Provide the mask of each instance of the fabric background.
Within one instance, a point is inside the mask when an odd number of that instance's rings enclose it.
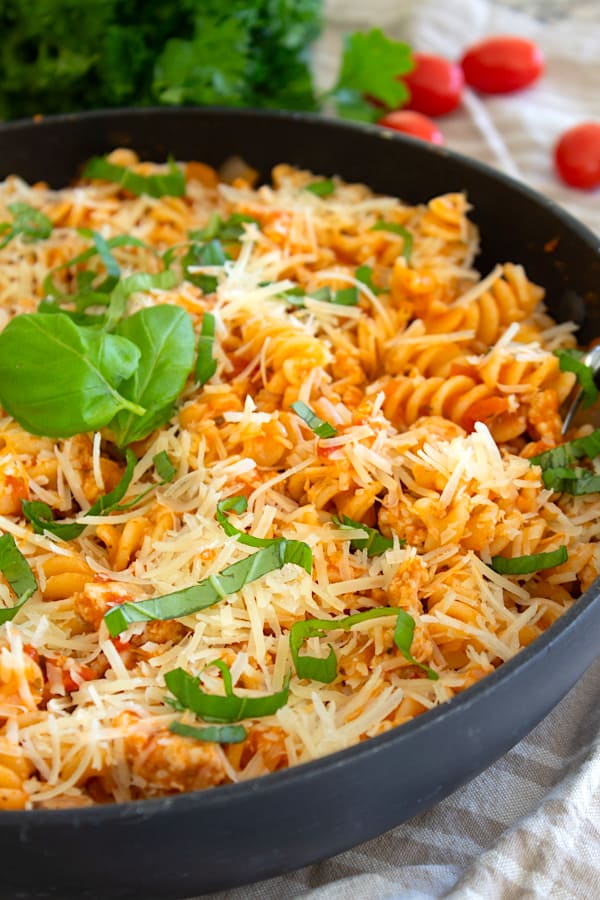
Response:
[[[526,738],[488,770],[428,812],[374,840],[327,861],[259,884],[211,895],[216,900],[281,900],[298,897],[313,900],[416,900],[444,897],[454,900],[516,900],[521,898],[600,899],[600,659],[552,713]],[[458,59],[464,47],[489,34],[514,33],[533,38],[544,50],[548,68],[542,81],[522,94],[481,98],[467,91],[464,108],[439,121],[449,147],[491,164],[554,199],[600,234],[600,191],[585,193],[564,187],[554,175],[551,150],[561,131],[583,120],[600,120],[600,0],[424,0],[330,0],[326,4],[327,28],[314,56],[316,77],[324,87],[334,83],[343,32],[377,26],[417,48]]]

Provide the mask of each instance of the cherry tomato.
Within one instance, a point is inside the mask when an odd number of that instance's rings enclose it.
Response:
[[[566,131],[560,138],[555,148],[554,155],[556,169],[562,180],[570,186],[586,189],[591,189],[600,186],[600,122],[584,122]]]
[[[413,57],[415,64],[414,70],[402,78],[409,88],[411,96],[406,108],[414,110],[429,116],[442,116],[456,109],[461,103],[464,81],[462,69],[456,64],[436,55],[424,53],[414,53]]]
[[[483,93],[496,94],[509,93],[527,87],[539,77],[544,68],[544,61],[541,51],[533,42],[523,38],[512,36],[497,36],[485,39],[469,48],[462,57],[461,64],[465,80],[470,86]]]
[[[402,109],[391,112],[386,115],[378,121],[378,124],[413,136],[432,143],[440,145],[444,143],[444,138],[442,133],[434,122],[426,116],[416,111],[406,110]]]

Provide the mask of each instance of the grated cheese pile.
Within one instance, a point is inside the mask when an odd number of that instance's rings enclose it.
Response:
[[[0,633],[0,809],[75,806],[176,793],[254,777],[347,747],[400,725],[466,689],[534,640],[588,587],[599,572],[600,503],[597,494],[576,497],[547,490],[530,457],[562,443],[560,407],[574,387],[575,375],[561,371],[554,349],[574,346],[573,325],[556,325],[544,311],[543,293],[517,264],[501,263],[483,277],[473,268],[478,238],[463,194],[447,194],[415,208],[336,178],[324,196],[306,189],[320,178],[282,164],[274,169],[272,185],[256,187],[249,169],[227,184],[206,164],[188,163],[185,197],[135,197],[112,183],[96,181],[56,190],[11,176],[0,187],[0,221],[10,221],[9,205],[20,201],[46,213],[55,225],[49,238],[32,242],[18,235],[0,251],[0,326],[38,307],[49,271],[64,294],[75,294],[78,271],[103,272],[99,257],[58,269],[90,246],[88,228],[105,237],[129,234],[155,250],[128,244],[112,250],[123,275],[162,271],[161,254],[208,225],[213,214],[248,216],[223,265],[193,266],[189,273],[216,277],[216,289],[206,292],[180,271],[176,288],[133,294],[127,313],[158,304],[177,304],[189,313],[198,334],[207,311],[214,315],[216,373],[201,387],[190,377],[169,423],[133,446],[137,461],[127,500],[156,482],[152,459],[165,450],[177,474],[126,510],[85,516],[93,503],[117,484],[125,468],[108,429],[57,440],[29,434],[7,414],[0,419],[0,533],[13,535],[40,588]],[[229,520],[247,535],[303,541],[312,549],[312,575],[289,563],[208,608],[176,620],[135,624],[112,638],[102,616],[115,604],[146,599],[189,587],[256,552],[224,532],[216,517],[218,501],[241,494],[248,509]],[[224,694],[223,676],[214,660],[228,664],[236,694],[259,698],[282,690],[291,672],[288,701],[273,714],[243,721],[247,737],[239,743],[204,742],[169,732],[169,723],[207,724],[168,705],[164,675],[179,667],[200,678],[205,693]],[[408,659],[395,644],[393,615],[307,639],[301,652],[322,659],[334,647],[338,673],[331,683],[296,677],[288,637],[294,622],[339,618],[380,607],[403,609],[416,623]],[[58,519],[87,524],[80,537],[67,541],[34,532],[20,508],[23,499],[47,502]],[[501,575],[490,565],[494,556],[510,558],[547,552],[568,549],[568,562],[527,575]],[[379,530],[393,545],[372,557],[350,545],[366,532],[340,524],[344,517]],[[337,430],[333,437],[318,438],[291,407],[299,400]],[[165,167],[140,161],[130,151],[116,150],[108,159],[146,175]],[[356,305],[339,305],[317,291],[356,288]],[[0,578],[0,606],[16,602],[7,582]],[[287,292],[300,286],[304,304],[291,304]],[[572,430],[569,439],[589,434],[591,425]]]

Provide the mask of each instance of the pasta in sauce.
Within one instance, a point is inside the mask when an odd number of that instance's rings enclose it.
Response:
[[[131,445],[136,465],[122,506],[86,519],[81,534],[63,541],[24,517],[22,501],[46,503],[63,524],[76,521],[121,481],[126,465],[109,426],[60,438],[32,435],[7,414],[0,419],[0,533],[13,536],[40,588],[0,630],[0,809],[85,805],[188,791],[253,777],[332,752],[395,728],[476,683],[547,629],[599,575],[599,495],[559,493],[544,485],[542,468],[529,459],[564,443],[560,407],[574,388],[576,375],[561,368],[557,349],[575,347],[574,325],[554,323],[543,307],[543,292],[517,263],[503,262],[483,278],[472,266],[479,242],[465,196],[453,192],[413,207],[364,187],[278,165],[271,186],[254,186],[254,173],[243,166],[226,184],[210,166],[193,162],[185,165],[185,196],[135,196],[117,184],[93,179],[59,191],[11,177],[0,186],[0,221],[10,221],[9,205],[20,201],[46,214],[54,225],[48,237],[34,241],[17,234],[0,252],[0,328],[20,314],[36,312],[51,273],[67,312],[83,271],[104,275],[101,254],[65,266],[90,247],[90,234],[136,238],[110,249],[122,275],[161,272],[170,247],[175,286],[137,291],[129,297],[127,313],[173,303],[188,313],[197,336],[212,315],[216,333],[210,345],[215,370],[202,385],[191,373],[167,422]],[[285,538],[310,547],[312,567],[284,563],[201,610],[173,619],[136,622],[113,636],[104,617],[111,608],[189,588],[258,552],[239,540],[239,532],[262,539]],[[196,729],[212,722],[169,706],[165,676],[178,668],[197,677],[204,693],[223,696],[228,674],[237,697],[284,696],[285,701],[268,714],[229,719],[242,727],[235,740],[200,740],[168,729],[174,720]],[[331,621],[387,607],[391,615],[360,619],[350,627],[308,631],[300,654],[321,660],[335,652],[334,679],[299,678],[289,642],[293,624],[314,619]],[[491,561],[552,553],[564,547],[567,561],[526,574],[501,574]],[[146,176],[166,169],[119,148],[108,159]],[[187,269],[182,261],[191,240],[201,247],[215,240],[224,258],[199,255]],[[407,653],[395,642],[395,609],[415,625]],[[332,436],[318,436],[298,411],[307,408]],[[175,472],[158,480],[154,460],[165,453]],[[226,512],[230,535],[217,514],[220,501],[244,498]],[[16,602],[8,582],[1,579],[0,606]],[[568,433],[569,441],[590,434],[591,425]],[[369,533],[380,545],[364,546]]]

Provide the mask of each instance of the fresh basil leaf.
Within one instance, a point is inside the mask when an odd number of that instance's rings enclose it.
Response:
[[[161,480],[161,484],[166,484],[172,481],[177,473],[177,467],[173,464],[166,451],[162,450],[153,457],[153,462],[156,470]]]
[[[315,195],[321,197],[328,196],[335,192],[335,182],[331,179],[321,179],[305,185],[303,189]]]
[[[510,558],[502,556],[494,556],[491,560],[491,568],[496,572],[502,575],[515,575],[530,574],[563,564],[568,560],[567,546],[563,545],[556,550]]]
[[[323,286],[323,287],[316,289],[305,296],[318,301],[326,303],[331,303],[333,299],[331,288],[327,286]]]
[[[301,287],[298,286],[284,291],[276,296],[285,301],[288,305],[300,308],[304,308],[305,304],[304,300],[307,295]]]
[[[145,415],[145,409],[121,394],[116,388],[135,371],[140,359],[140,351],[136,345],[121,336],[105,334],[93,328],[79,327],[63,314],[38,314],[17,315],[0,334],[0,400],[6,411],[30,433],[52,437],[66,437],[103,427],[121,410],[127,410],[135,416]]]
[[[341,520],[336,516],[332,517],[335,524],[342,528],[361,529],[367,534],[367,538],[351,539],[350,545],[353,550],[361,550],[366,549],[368,557],[379,555],[393,547],[393,539],[387,538],[376,529],[354,520],[344,515]],[[407,542],[403,539],[399,540],[400,547]]]
[[[314,619],[297,622],[291,627],[289,638],[291,655],[298,678],[306,678],[330,684],[337,676],[337,659],[333,647],[329,645],[330,651],[327,657],[319,658],[300,654],[300,648],[309,637],[323,637],[325,632],[340,629],[348,632],[355,625],[368,620],[384,617],[396,616],[397,620],[394,635],[395,644],[406,659],[426,672],[429,679],[438,681],[439,675],[429,667],[416,661],[410,652],[415,624],[411,616],[403,610],[394,607],[372,609],[336,620],[326,619]]]
[[[598,389],[594,380],[594,370],[583,361],[583,352],[576,349],[558,349],[553,352],[559,358],[559,366],[561,371],[568,371],[574,373],[583,393],[584,401],[584,408],[588,408],[596,402],[598,398]]]
[[[554,491],[566,493],[577,496],[593,493],[600,492],[600,476],[583,467],[568,468],[564,467],[544,469],[542,476],[545,487]]]
[[[125,314],[129,297],[136,292],[145,292],[158,289],[167,290],[175,286],[177,279],[176,274],[169,269],[155,274],[145,273],[138,273],[122,279],[111,293],[104,330],[111,332]]]
[[[168,172],[146,176],[137,173],[125,167],[111,163],[104,157],[93,157],[86,165],[82,174],[83,178],[103,180],[119,184],[121,188],[125,189],[137,196],[145,194],[155,198],[166,196],[184,197],[185,193],[185,178],[183,173],[171,157],[168,161]]]
[[[258,551],[250,556],[227,567],[217,575],[213,575],[188,588],[148,600],[132,603],[128,602],[112,608],[105,614],[104,619],[111,635],[116,636],[126,629],[130,623],[154,620],[168,620],[185,616],[212,606],[224,598],[241,590],[243,586],[262,577],[266,574],[281,568],[289,562],[300,566],[310,573],[312,566],[312,552],[304,542],[281,539],[272,545]]]
[[[48,238],[52,232],[53,226],[52,221],[42,212],[23,202],[15,202],[8,205],[8,210],[14,215],[12,224],[7,222],[0,224],[0,234],[5,234],[0,241],[0,249],[6,246],[16,235],[23,235],[24,240],[28,242]]]
[[[18,548],[13,536],[5,533],[0,539],[0,570],[17,597],[17,601],[12,607],[0,609],[0,625],[13,619],[17,613],[38,588],[35,577],[26,559]]]
[[[211,266],[222,266],[230,258],[219,240],[214,239],[203,245],[191,244],[188,251],[182,258],[181,262],[184,278],[199,287],[205,294],[212,293],[217,289],[218,283],[217,276],[204,273],[190,271],[190,267]]]
[[[193,726],[177,721],[172,721],[169,726],[169,731],[175,734],[203,742],[226,743],[230,744],[243,742],[247,737],[247,732],[244,726],[236,725],[217,725],[202,727]]]
[[[352,286],[347,288],[337,289],[331,302],[334,304],[348,306],[356,306],[359,302],[359,294],[357,286]]]
[[[530,464],[540,466],[542,470],[566,467],[576,460],[585,457],[592,459],[600,455],[600,429],[597,429],[590,434],[584,437],[568,442],[530,458]]]
[[[206,312],[203,315],[201,329],[199,338],[195,370],[195,380],[201,387],[215,374],[217,367],[217,362],[213,355],[213,351],[215,335],[215,319],[213,314]]]
[[[53,511],[46,503],[21,501],[22,512],[32,525],[35,533],[48,532],[65,541],[79,537],[87,527],[87,523],[66,523],[55,520]],[[84,515],[88,516],[100,516],[117,509],[120,501],[126,493],[132,479],[137,460],[131,449],[126,449],[126,468],[119,482],[112,491],[100,497]]]
[[[75,522],[71,523],[66,523],[55,520],[53,511],[46,503],[39,501],[28,501],[22,500],[21,505],[24,516],[31,523],[34,533],[39,534],[47,532],[65,541],[71,540],[77,538],[82,533],[86,526]]]
[[[241,496],[233,496],[217,502],[216,513],[217,520],[225,532],[229,536],[236,536],[239,543],[255,547],[268,547],[278,542],[281,538],[261,538],[246,534],[232,524],[226,516],[226,512],[233,511],[239,515],[246,511],[247,507],[247,501],[245,497]]]
[[[374,293],[375,295],[379,295],[384,292],[383,289],[374,284],[372,279],[373,273],[372,267],[365,265],[358,267],[355,272],[355,277]]]
[[[79,307],[92,305],[91,300],[99,304],[108,303],[107,298],[96,295],[104,294],[112,289],[108,278],[98,286],[97,290],[92,290],[92,285],[98,274],[92,271],[86,271],[78,273],[78,291],[85,296],[63,294],[56,286],[53,279],[54,274],[61,271],[85,262],[101,252],[105,255],[103,260],[109,274],[118,278],[120,274],[118,263],[110,251],[116,248],[124,246],[132,246],[141,247],[150,252],[156,253],[155,249],[139,239],[129,235],[119,235],[105,239],[97,232],[87,229],[79,229],[80,234],[93,240],[93,246],[52,269],[45,278],[43,282],[43,291],[47,297],[59,298],[63,302],[74,302]]]
[[[114,333],[137,347],[140,355],[138,366],[129,379],[119,386],[124,397],[147,410],[143,416],[135,416],[126,410],[117,414],[110,424],[117,444],[122,447],[145,437],[171,417],[174,403],[181,392],[192,369],[194,358],[194,334],[191,318],[185,310],[172,304],[164,304],[157,306],[145,308],[119,322]]]
[[[87,516],[101,516],[115,509],[126,493],[132,480],[137,459],[133,451],[128,448],[126,450],[126,468],[120,480],[113,490],[106,494],[99,497],[86,513]]]
[[[232,213],[227,220],[223,220],[219,213],[212,213],[206,226],[202,229],[191,231],[188,234],[191,240],[197,240],[206,241],[216,238],[226,242],[238,242],[245,232],[244,224],[251,223],[260,227],[259,221],[253,217],[240,213]]]
[[[181,668],[174,669],[165,674],[165,684],[176,700],[171,704],[177,709],[189,709],[207,722],[236,722],[244,719],[270,716],[287,703],[289,695],[289,675],[281,691],[262,697],[249,697],[236,695],[233,691],[230,670],[222,660],[216,660],[210,664],[217,667],[222,671],[225,695],[212,695],[202,690],[199,678],[191,675]]]
[[[297,401],[291,404],[291,408],[319,438],[329,438],[335,436],[338,432],[331,424],[321,419],[305,404],[301,401]]]
[[[380,220],[371,227],[371,230],[376,231],[382,230],[396,234],[403,238],[403,249],[402,251],[407,263],[410,262],[413,246],[413,236],[410,231],[403,226],[397,223]]]

